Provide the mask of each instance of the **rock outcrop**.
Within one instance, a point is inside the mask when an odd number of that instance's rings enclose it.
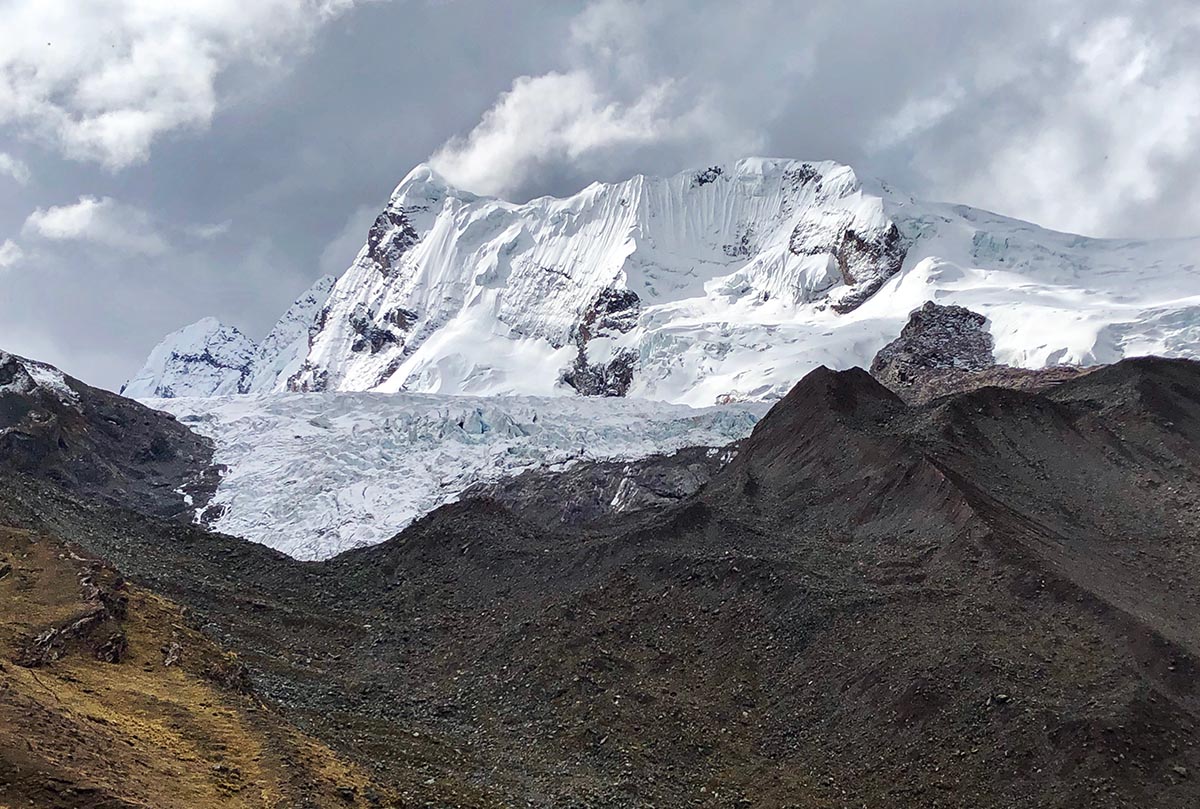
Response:
[[[1062,364],[1034,370],[997,364],[994,354],[994,342],[985,316],[960,306],[947,306],[928,301],[911,314],[899,337],[882,348],[875,357],[870,368],[871,375],[908,401],[921,402],[952,393],[990,386],[1035,390],[1055,385],[1091,370]]]

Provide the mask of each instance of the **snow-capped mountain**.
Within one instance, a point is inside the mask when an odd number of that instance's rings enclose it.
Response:
[[[222,395],[247,392],[247,385],[256,351],[256,345],[237,328],[224,325],[214,318],[206,317],[169,335],[153,349],[142,369],[120,389],[120,393],[131,398],[139,398]]]
[[[639,176],[614,184],[594,184],[572,197],[515,204],[454,189],[427,166],[416,167],[398,186],[352,266],[337,281],[314,322],[305,359],[255,360],[274,369],[246,389],[443,392],[456,394],[627,395],[698,405],[734,400],[775,398],[815,366],[864,366],[902,327],[909,313],[926,301],[963,305],[986,316],[999,362],[1025,367],[1109,362],[1132,355],[1200,356],[1200,240],[1100,240],[1060,233],[964,206],[918,201],[838,164],[753,158],[664,178]],[[150,362],[133,394],[179,388],[159,381]]]
[[[864,194],[852,172],[842,166],[745,159],[729,169],[717,167],[664,179],[640,177],[612,185],[596,184],[567,199],[544,198],[519,206],[453,189],[429,167],[417,167],[397,188],[352,267],[338,281],[296,387],[308,390],[416,390],[471,393],[550,393],[568,386],[584,394],[645,392],[669,370],[650,370],[663,316],[684,301],[701,301],[708,310],[731,299],[782,300],[781,306],[816,304],[847,312],[901,268],[904,252],[897,228],[885,217],[880,198]]]
[[[326,302],[335,280],[331,275],[321,278],[292,304],[260,344],[256,344],[239,330],[208,317],[170,334],[153,349],[142,369],[122,387],[120,393],[131,398],[165,398],[220,395],[286,390],[287,380],[298,371],[308,352],[310,330]]]

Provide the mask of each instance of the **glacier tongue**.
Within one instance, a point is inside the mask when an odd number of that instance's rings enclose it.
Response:
[[[218,530],[251,539],[303,559],[318,559],[387,539],[420,516],[453,499],[474,483],[494,480],[529,468],[570,464],[583,459],[630,460],[687,446],[723,446],[748,434],[766,406],[761,404],[701,409],[635,399],[444,396],[406,393],[390,394],[356,393],[284,394],[154,400],[146,403],[176,415],[182,423],[215,440],[215,461],[228,467],[210,507],[221,513],[212,526]]]

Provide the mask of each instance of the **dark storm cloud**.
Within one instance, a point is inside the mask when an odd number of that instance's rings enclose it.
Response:
[[[39,356],[102,385],[117,386],[164,333],[210,313],[259,337],[289,301],[319,275],[348,265],[374,211],[413,164],[427,159],[463,186],[516,199],[573,192],[594,179],[616,179],[634,172],[666,173],[753,153],[840,160],[922,196],[962,201],[1061,228],[1101,235],[1171,235],[1197,231],[1200,116],[1200,15],[1190,3],[941,2],[656,2],[524,3],[298,0],[202,4],[164,25],[152,0],[107,0],[101,36],[78,25],[45,35],[59,0],[10,0],[12,20],[0,40],[0,347]],[[22,65],[42,68],[45,87],[13,83]],[[187,71],[163,55],[159,32],[167,31]],[[44,51],[47,38],[74,45],[71,57]]]

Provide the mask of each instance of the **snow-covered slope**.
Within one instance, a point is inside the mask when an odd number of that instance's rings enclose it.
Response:
[[[236,328],[222,324],[214,318],[208,317],[170,334],[151,352],[143,368],[121,388],[120,393],[131,398],[190,396],[205,396],[244,393],[257,346]]]
[[[353,265],[338,279],[315,323],[307,355],[287,384],[297,390],[400,390],[465,394],[616,394],[695,404],[778,397],[812,367],[865,365],[902,328],[909,312],[928,300],[965,306],[986,315],[999,361],[1031,368],[1057,363],[1100,363],[1134,355],[1200,356],[1200,240],[1099,240],[1064,234],[963,206],[918,201],[837,164],[754,158],[665,178],[639,176],[616,184],[595,184],[566,199],[543,198],[519,205],[454,189],[427,166],[418,167],[398,186]]]
[[[213,523],[216,529],[264,543],[301,559],[324,558],[350,548],[384,541],[420,516],[453,499],[475,482],[490,481],[532,467],[561,465],[582,459],[632,459],[689,446],[721,447],[748,434],[766,406],[756,404],[702,409],[630,399],[509,397],[484,398],[414,394],[329,393],[285,394],[158,400],[147,403],[176,415],[182,423],[215,440],[215,462],[229,466],[211,505],[225,512]]]
[[[286,390],[289,379],[298,372],[308,353],[310,333],[320,312],[325,305],[336,280],[333,276],[324,276],[294,302],[258,346],[247,387],[249,392],[270,392]]]
[[[142,369],[121,388],[121,393],[132,398],[165,398],[279,391],[287,388],[288,379],[298,371],[309,349],[309,334],[328,297],[335,280],[331,275],[321,278],[292,304],[260,344],[256,344],[239,330],[208,317],[170,334],[153,349]]]

